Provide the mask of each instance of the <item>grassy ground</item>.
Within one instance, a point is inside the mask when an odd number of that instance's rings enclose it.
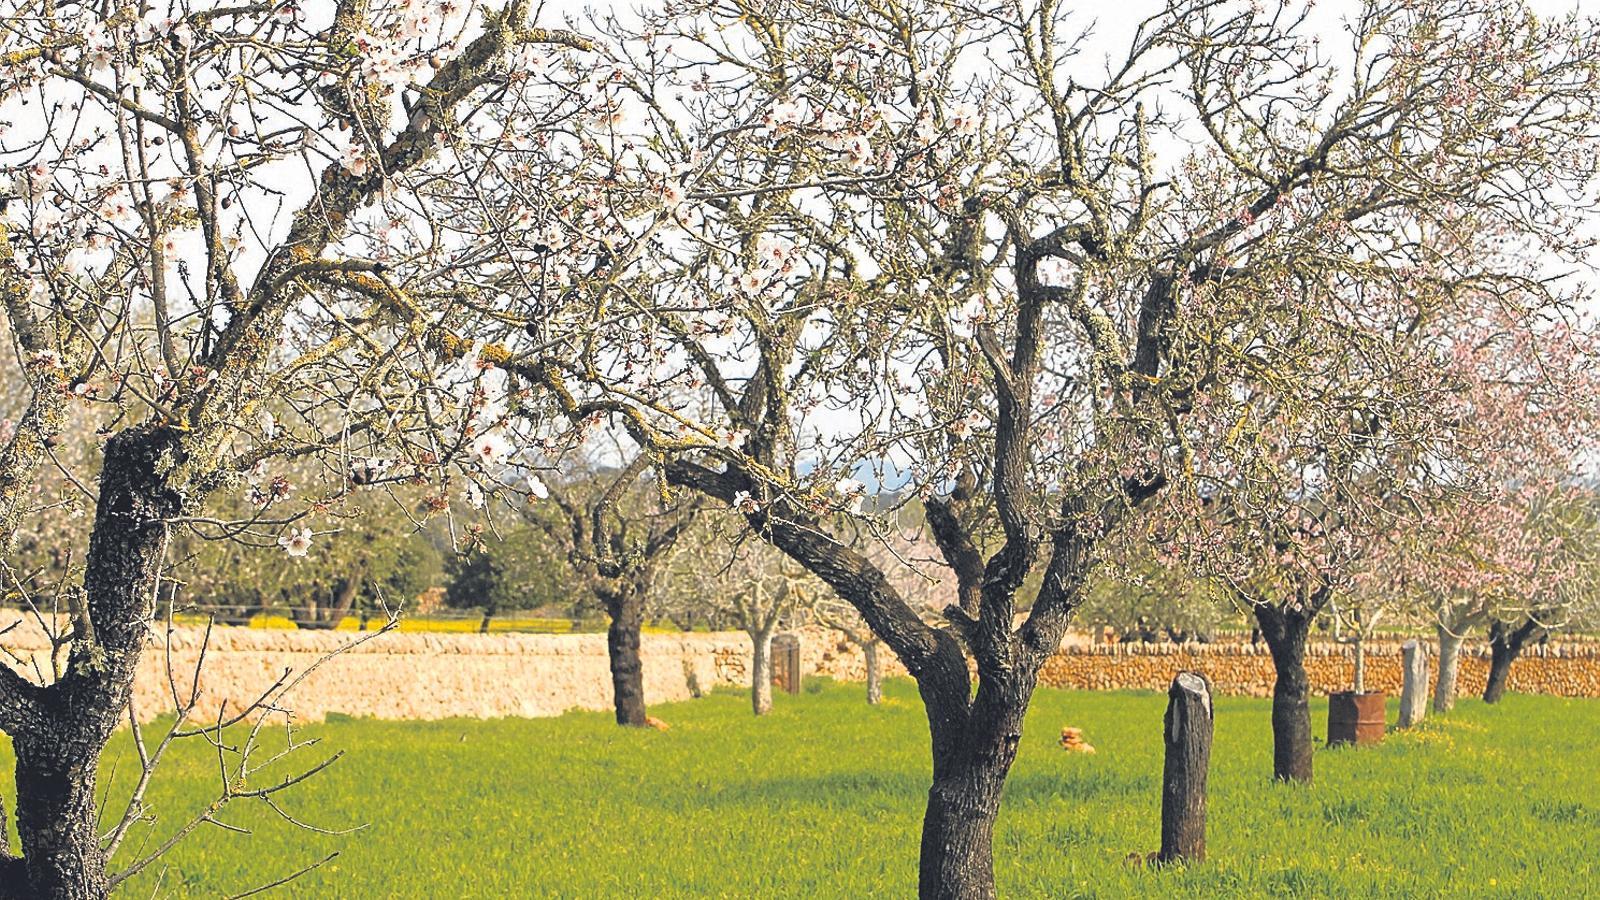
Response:
[[[773,716],[756,721],[734,691],[653,710],[673,725],[669,732],[619,730],[602,713],[576,713],[553,719],[404,723],[340,719],[307,730],[324,741],[310,755],[343,748],[349,756],[287,799],[287,812],[323,827],[372,824],[354,835],[334,837],[297,832],[257,801],[237,801],[221,818],[256,831],[249,837],[207,826],[130,886],[127,896],[212,896],[246,890],[339,850],[341,856],[277,894],[314,897],[905,897],[913,891],[919,823],[928,774],[925,724],[912,685],[898,681],[881,708],[867,708],[854,684],[779,699]],[[1453,714],[1370,749],[1317,751],[1317,783],[1311,788],[1271,785],[1268,704],[1258,699],[1219,700],[1212,774],[1210,862],[1194,867],[1153,871],[1127,868],[1123,857],[1157,845],[1162,695],[1039,691],[994,841],[1002,897],[1280,896],[1593,896],[1600,829],[1600,702],[1512,695],[1496,708],[1469,701]],[[173,759],[152,799],[161,815],[152,844],[212,797],[216,756],[196,746]],[[1082,726],[1097,755],[1068,755],[1053,744],[1062,724]],[[1314,706],[1316,733],[1325,733],[1325,702]]]

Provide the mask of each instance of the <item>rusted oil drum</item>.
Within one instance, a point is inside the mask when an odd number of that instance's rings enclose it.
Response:
[[[1331,695],[1329,701],[1328,734],[1327,742],[1329,746],[1348,743],[1359,745],[1381,743],[1385,732],[1385,710],[1386,694],[1382,692],[1368,692],[1359,694],[1352,692],[1339,692]]]

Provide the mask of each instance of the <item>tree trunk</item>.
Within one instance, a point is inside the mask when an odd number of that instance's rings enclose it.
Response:
[[[17,896],[73,900],[107,896],[105,861],[98,838],[95,796],[99,755],[105,740],[96,728],[76,735],[50,734],[42,741],[26,738],[13,741],[16,754],[17,827],[22,839],[27,888]],[[64,710],[56,709],[51,721],[60,721]]]
[[[336,627],[340,624],[343,618],[352,609],[363,581],[359,574],[345,579],[328,613],[328,620]]]
[[[1359,635],[1354,643],[1354,666],[1353,689],[1358,694],[1366,693],[1365,681],[1366,663],[1364,641]]]
[[[1491,666],[1483,697],[1485,703],[1497,703],[1504,695],[1512,664],[1533,636],[1542,629],[1531,617],[1514,629],[1497,620],[1490,628]]]
[[[772,709],[772,636],[771,632],[751,631],[749,635],[753,644],[751,675],[751,698],[754,715],[759,716],[767,714]]]
[[[866,671],[866,700],[869,705],[876,705],[880,703],[882,698],[881,683],[881,674],[877,651],[879,643],[875,640],[868,640],[862,644]]]
[[[480,634],[485,634],[489,633],[491,620],[493,613],[486,609],[481,616],[480,626],[478,630]]]
[[[1304,663],[1308,633],[1313,616],[1309,613],[1282,609],[1269,604],[1256,604],[1255,614],[1272,656],[1276,674],[1272,707],[1272,723],[1274,743],[1274,776],[1277,780],[1310,783],[1313,777],[1312,738],[1309,705],[1309,682]]]
[[[610,618],[607,639],[613,685],[616,720],[619,725],[641,727],[646,726],[646,711],[642,679],[641,636],[643,605],[641,596],[631,591],[623,590],[614,594],[606,605]]]
[[[1509,673],[1516,654],[1515,652],[1499,644],[1491,644],[1491,664],[1482,699],[1487,704],[1496,703],[1503,698]]]
[[[165,430],[129,429],[106,442],[96,515],[85,564],[83,604],[74,611],[75,635],[66,672],[57,683],[30,693],[29,714],[9,728],[15,753],[16,814],[26,886],[5,885],[20,896],[69,900],[105,897],[107,890],[105,860],[99,841],[95,789],[101,752],[127,706],[165,554],[167,521],[183,510],[182,498],[164,486],[161,474],[177,462],[177,441]]]
[[[1006,676],[986,677],[980,683],[964,727],[957,734],[934,738],[934,777],[925,814],[920,851],[919,896],[922,900],[988,900],[995,896],[992,853],[993,828],[998,815],[1004,781],[1015,758],[1022,731],[1022,721],[1037,674],[1021,668]],[[922,691],[931,719],[945,714],[941,708],[951,700],[932,701],[927,690]]]
[[[1462,637],[1454,634],[1441,624],[1437,626],[1439,649],[1438,673],[1436,679],[1433,700],[1433,708],[1435,712],[1444,713],[1452,710],[1456,698],[1460,652],[1463,641]]]
[[[1484,703],[1496,703],[1503,697],[1511,666],[1534,629],[1530,619],[1514,630],[1503,622],[1496,620],[1491,623],[1488,635],[1491,652],[1491,663],[1483,695]]]

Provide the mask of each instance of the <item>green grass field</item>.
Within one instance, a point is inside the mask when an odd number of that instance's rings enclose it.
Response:
[[[928,772],[925,726],[912,684],[897,682],[881,708],[867,708],[855,684],[778,699],[773,715],[754,720],[743,695],[730,691],[653,710],[673,726],[668,732],[620,730],[601,712],[547,719],[408,723],[340,719],[305,730],[323,740],[307,757],[342,748],[348,756],[285,800],[289,813],[323,827],[370,826],[344,838],[300,833],[256,801],[237,801],[221,818],[256,832],[250,837],[207,826],[127,887],[126,896],[212,896],[245,891],[339,850],[340,857],[273,895],[315,897],[905,897],[914,890],[918,829]],[[1258,699],[1219,700],[1211,786],[1210,861],[1200,866],[1159,870],[1131,869],[1122,859],[1157,846],[1163,695],[1039,691],[994,839],[999,889],[1007,897],[1292,896],[1595,896],[1600,853],[1600,702],[1513,695],[1496,708],[1467,700],[1456,713],[1371,749],[1318,751],[1314,787],[1271,784],[1268,703]],[[170,761],[152,798],[162,818],[148,838],[153,844],[214,796],[216,756],[197,744]],[[1082,726],[1097,755],[1067,754],[1054,744],[1062,724]],[[125,765],[112,791],[120,795],[130,777]],[[1315,729],[1324,731],[1325,702],[1317,703]],[[136,834],[119,861],[125,863],[143,837]],[[123,734],[111,755],[129,752]]]

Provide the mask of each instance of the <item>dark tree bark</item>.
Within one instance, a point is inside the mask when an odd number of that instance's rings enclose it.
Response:
[[[1158,857],[1162,862],[1203,861],[1205,857],[1207,779],[1213,731],[1213,713],[1210,687],[1204,676],[1189,671],[1177,675],[1169,689],[1169,702],[1164,724],[1165,752],[1162,801],[1162,839]]]
[[[1491,654],[1491,665],[1482,700],[1489,704],[1497,703],[1504,696],[1512,664],[1530,642],[1541,630],[1537,622],[1530,617],[1514,628],[1499,620],[1491,624],[1489,635]]]
[[[363,582],[363,577],[360,573],[344,579],[339,591],[329,611],[328,620],[336,626],[341,622],[343,618],[353,607]]]
[[[994,897],[992,846],[993,828],[999,812],[1004,782],[1014,761],[1022,732],[1022,718],[1036,682],[1036,672],[1018,672],[1016,681],[981,680],[962,729],[933,738],[934,775],[925,813],[920,851],[919,896],[925,900],[969,900]],[[929,716],[959,717],[962,711],[953,707],[953,698],[943,697],[928,706]],[[929,700],[929,691],[923,690],[924,702]]]
[[[13,876],[20,870],[23,880],[7,879],[19,896],[72,900],[105,897],[107,890],[106,860],[100,846],[95,795],[100,755],[127,705],[165,550],[168,520],[182,511],[182,498],[165,486],[161,475],[176,463],[177,438],[163,429],[138,428],[114,436],[106,443],[97,512],[86,560],[82,604],[73,604],[74,640],[66,672],[56,683],[42,689],[9,677],[8,690],[21,696],[23,709],[8,711],[5,724],[15,751],[16,814],[22,859],[4,864]]]
[[[625,589],[607,593],[603,598],[610,621],[607,634],[607,645],[612,678],[616,720],[618,725],[640,727],[646,726],[646,710],[642,677],[641,634],[643,619],[643,597],[635,592]]]
[[[1309,629],[1315,614],[1314,610],[1256,602],[1253,607],[1260,631],[1270,650],[1276,674],[1273,693],[1272,722],[1274,745],[1274,778],[1278,780],[1310,783],[1313,778],[1313,750],[1309,703],[1309,681],[1304,665]]]

